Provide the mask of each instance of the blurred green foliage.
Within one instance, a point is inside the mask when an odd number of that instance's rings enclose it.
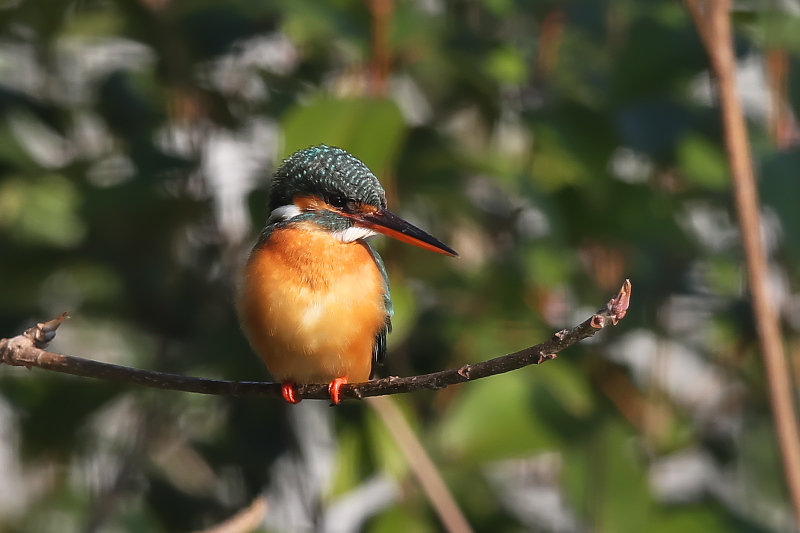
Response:
[[[588,316],[614,293],[626,276],[634,283],[633,307],[622,325],[546,364],[458,387],[397,398],[476,531],[641,532],[789,531],[792,523],[754,337],[719,117],[700,40],[681,3],[670,0],[468,0],[287,1],[61,0],[0,2],[0,336],[12,336],[34,322],[71,312],[53,348],[66,353],[163,371],[244,380],[269,379],[240,332],[233,307],[239,266],[265,218],[269,177],[284,156],[314,143],[341,146],[363,160],[383,179],[393,208],[457,248],[462,257],[454,261],[395,242],[376,241],[390,272],[397,316],[384,375],[412,375],[494,357],[532,345]],[[0,530],[9,532],[122,531],[189,531],[218,524],[262,493],[298,492],[306,523],[285,521],[289,500],[273,499],[264,531],[322,530],[330,510],[375,476],[392,481],[394,495],[353,526],[372,533],[442,530],[392,439],[366,404],[350,402],[326,414],[333,418],[328,477],[279,468],[287,458],[308,459],[309,439],[299,409],[275,401],[204,397],[131,388],[21,368],[0,368]],[[753,77],[746,105],[767,215],[766,233],[791,347],[800,328],[800,232],[797,139],[779,151],[770,135],[765,54],[780,50],[790,64],[788,104],[799,111],[797,11],[736,12],[738,55]]]

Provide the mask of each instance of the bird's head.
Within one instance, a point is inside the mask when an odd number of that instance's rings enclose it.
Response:
[[[384,190],[377,178],[364,163],[343,149],[322,145],[298,151],[285,160],[274,176],[271,188],[270,211],[270,223],[294,219],[311,221],[332,232],[334,236],[343,242],[351,242],[381,233],[423,248],[450,256],[458,256],[456,252],[432,236],[388,210]]]

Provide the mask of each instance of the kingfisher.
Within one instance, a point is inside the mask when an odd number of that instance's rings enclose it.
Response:
[[[281,381],[282,396],[288,403],[299,403],[297,384],[327,383],[333,405],[341,403],[341,385],[370,380],[377,364],[382,363],[387,351],[387,335],[391,332],[393,311],[387,272],[381,257],[365,239],[380,233],[435,252],[454,257],[459,256],[452,248],[388,210],[385,192],[378,179],[363,162],[343,149],[321,145],[294,152],[277,170],[271,184],[268,221],[246,262],[238,304],[240,321],[254,351],[263,359],[274,378]]]

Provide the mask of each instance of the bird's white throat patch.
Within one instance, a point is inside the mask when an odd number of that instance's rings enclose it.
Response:
[[[332,231],[332,235],[341,242],[345,243],[349,243],[376,235],[376,232],[368,228],[358,226],[354,226],[343,230]],[[296,204],[289,204],[274,209],[270,214],[268,222],[272,223],[284,220],[289,220],[304,213]]]
[[[333,236],[344,243],[349,243],[376,235],[378,233],[366,227],[353,226],[344,230],[340,230],[332,232]]]

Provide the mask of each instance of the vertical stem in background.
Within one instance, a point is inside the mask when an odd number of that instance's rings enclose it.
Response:
[[[536,66],[535,73],[541,80],[549,79],[558,64],[559,54],[565,28],[566,17],[563,9],[556,9],[548,14],[542,21],[539,39],[539,49]]]
[[[788,107],[789,58],[785,49],[767,49],[766,58],[766,73],[770,92],[769,125],[771,135],[779,150],[784,150],[790,147],[795,140],[795,128],[793,116]]]
[[[410,467],[429,499],[446,530],[450,533],[472,533],[472,529],[458,506],[433,462],[395,402],[389,397],[372,397],[365,399],[379,416],[387,430],[398,445]]]
[[[391,21],[394,10],[393,0],[366,0],[371,14],[372,28],[372,56],[369,68],[369,94],[374,97],[382,97],[386,95],[388,89],[392,66],[391,35]]]
[[[394,0],[365,0],[371,15],[371,45],[372,53],[367,73],[367,93],[374,98],[385,98],[389,90],[393,64],[393,54],[391,45],[392,27],[392,19],[394,12]],[[396,190],[396,183],[391,169],[387,168],[379,169],[379,175],[386,188],[387,197],[392,204],[398,206],[398,200]]]
[[[769,396],[782,456],[785,475],[796,518],[800,521],[800,435],[791,390],[791,376],[785,355],[779,317],[771,294],[767,257],[761,237],[761,222],[758,193],[755,180],[746,125],[736,86],[736,67],[729,14],[731,0],[686,0],[705,44],[717,81],[727,149],[732,176],[735,202],[746,260],[757,331],[769,387]]]

